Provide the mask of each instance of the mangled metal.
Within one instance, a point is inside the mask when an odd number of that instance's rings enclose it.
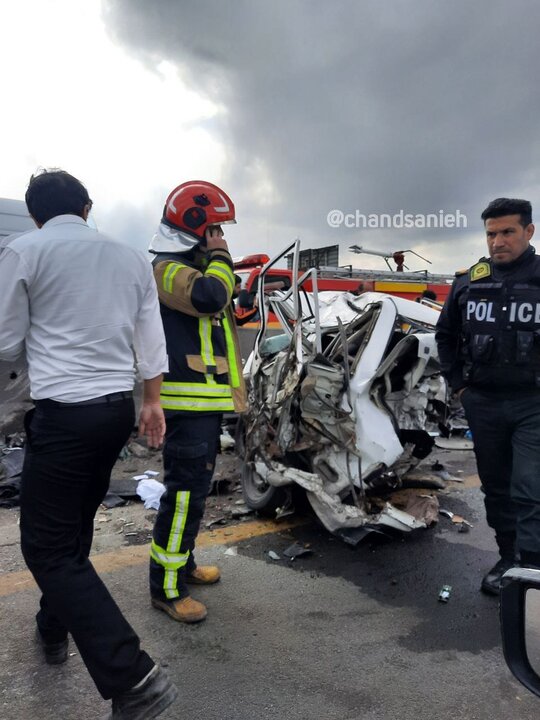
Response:
[[[268,302],[282,325],[283,334],[268,338],[264,314],[253,353],[244,368],[250,394],[249,410],[244,420],[245,467],[242,478],[247,505],[259,510],[273,510],[287,501],[286,492],[300,486],[325,527],[336,534],[351,528],[391,527],[406,532],[433,522],[433,502],[422,518],[392,504],[390,495],[431,450],[446,403],[446,385],[440,373],[433,333],[438,311],[418,303],[379,293],[365,293],[358,298],[348,293],[317,293],[315,271],[309,270],[286,292],[273,293]],[[266,265],[260,275],[260,307],[264,306],[264,274],[282,255]],[[313,284],[313,293],[304,293],[302,288],[308,276]],[[281,254],[292,251],[297,264],[298,241]],[[293,269],[293,277],[297,277],[297,265]]]

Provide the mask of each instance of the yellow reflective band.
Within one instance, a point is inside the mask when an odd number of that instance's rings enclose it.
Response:
[[[228,264],[222,261],[218,260],[214,260],[210,263],[209,268],[219,267],[223,269],[233,282],[234,284],[234,274],[232,270]]]
[[[166,569],[171,570],[177,570],[185,565],[189,556],[189,553],[171,553],[166,551],[162,548],[153,540],[152,541],[150,550],[150,554],[153,560]]]
[[[226,286],[229,295],[232,295],[233,289],[231,289],[230,280],[221,270],[215,269],[209,269],[205,275],[206,277],[211,276],[218,278],[224,282]]]
[[[232,294],[234,287],[234,276],[229,266],[225,263],[217,261],[212,261],[205,273],[205,275],[213,275],[222,279],[225,283],[230,293]]]
[[[231,393],[230,385],[213,383],[189,383],[167,382],[162,382],[161,394],[168,396],[172,395],[175,396],[189,395],[193,396],[196,395],[218,397],[220,396],[229,397]]]
[[[168,599],[172,599],[178,596],[178,590],[177,586],[178,580],[178,570],[186,565],[190,553],[179,553],[169,552],[165,550],[152,539],[150,554],[152,559],[164,569],[163,589],[165,594]]]
[[[176,274],[180,269],[187,267],[186,265],[178,263],[170,263],[167,267],[164,273],[163,278],[163,287],[166,292],[172,293],[173,289],[173,281]]]
[[[176,493],[175,506],[175,511],[173,519],[167,548],[167,552],[172,553],[179,553],[189,506],[190,495],[190,491],[179,491]]]
[[[199,398],[179,398],[162,395],[160,399],[162,408],[168,410],[184,410],[198,412],[210,412],[208,411],[221,412],[230,411],[234,410],[234,404],[231,398],[224,399],[214,398],[205,399]]]
[[[206,365],[211,366],[215,365],[213,350],[211,333],[212,331],[212,326],[210,317],[203,317],[199,319],[199,332],[201,343],[201,355]]]
[[[222,320],[225,336],[227,357],[229,368],[229,377],[233,388],[240,387],[240,376],[238,366],[236,360],[236,356],[235,345],[231,327],[228,319],[225,315]]]
[[[178,574],[176,568],[175,570],[165,569],[164,576],[164,584],[163,586],[166,598],[171,600],[176,598],[179,596],[178,591]]]

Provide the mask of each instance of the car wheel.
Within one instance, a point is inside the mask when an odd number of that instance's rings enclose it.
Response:
[[[242,467],[241,477],[243,497],[246,504],[250,509],[258,511],[261,515],[273,517],[277,508],[283,505],[287,496],[286,489],[282,487],[275,487],[269,484],[256,472],[254,463],[244,463]]]

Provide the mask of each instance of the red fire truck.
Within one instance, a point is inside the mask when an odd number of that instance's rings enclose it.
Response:
[[[454,279],[454,275],[433,274],[426,271],[419,272],[363,270],[349,267],[343,268],[335,268],[323,267],[317,271],[317,291],[352,292],[359,294],[370,291],[381,292],[413,300],[421,296],[424,291],[429,290],[436,294],[436,303],[444,303]],[[234,259],[235,274],[241,278],[241,285],[243,292],[237,303],[238,315],[249,312],[248,308],[257,294],[259,278],[262,267],[270,260],[266,254],[252,254]],[[283,289],[290,289],[293,269],[272,267],[267,272],[265,284],[280,284]],[[309,279],[303,287],[309,293],[312,289]],[[244,327],[256,327],[258,323],[247,323]],[[270,314],[269,325],[271,326],[276,319]]]

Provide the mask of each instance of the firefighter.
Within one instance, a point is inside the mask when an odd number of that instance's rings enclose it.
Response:
[[[169,194],[158,229],[151,242],[150,252],[154,254],[153,264],[169,358],[169,372],[165,375],[161,390],[161,401],[166,417],[166,433],[163,453],[165,493],[162,497],[153,532],[150,565],[151,603],[177,621],[190,623],[202,621],[207,615],[207,607],[189,595],[188,584],[212,584],[220,580],[220,570],[214,566],[197,566],[193,551],[213,473],[220,440],[220,430],[223,411],[245,411],[246,396],[232,302],[235,281],[232,262],[221,226],[236,222],[234,204],[225,192],[209,182],[191,181],[179,185]]]
[[[488,594],[498,595],[503,573],[515,565],[518,554],[524,566],[540,567],[540,260],[530,242],[534,232],[531,204],[527,201],[500,198],[491,202],[481,216],[485,226],[489,258],[483,258],[468,270],[458,273],[439,319],[436,336],[442,368],[452,388],[460,397],[472,432],[479,475],[485,497],[487,520],[495,532],[500,558],[482,579],[481,589]]]

